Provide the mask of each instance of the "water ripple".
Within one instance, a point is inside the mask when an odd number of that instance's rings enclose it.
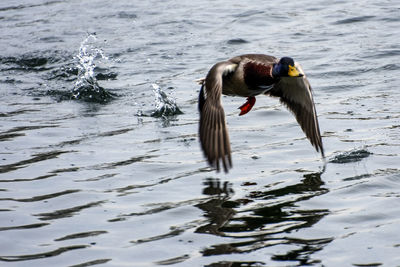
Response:
[[[69,153],[72,151],[49,151],[51,152],[46,152],[34,154],[32,158],[20,161],[15,163],[4,165],[0,165],[0,173],[5,173],[17,170],[17,169],[24,168],[29,166],[29,164],[35,163],[51,159],[56,158],[60,155],[65,153]]]
[[[150,158],[159,157],[156,155],[145,155],[147,156],[143,156],[133,157],[127,160],[120,161],[108,163],[104,163],[92,166],[93,167],[87,167],[87,169],[93,169],[97,170],[108,169],[113,169],[120,166],[126,166],[134,163],[141,162],[147,159],[152,159]]]
[[[15,256],[0,256],[0,261],[11,262],[24,261],[28,260],[32,260],[51,257],[57,256],[66,252],[72,251],[73,250],[86,248],[89,246],[85,245],[72,245],[74,246],[61,247],[57,249],[50,251],[45,252],[36,254],[23,255]]]
[[[38,112],[41,110],[35,109],[18,109],[18,110],[7,112],[0,112],[0,117],[10,117],[19,115],[32,112]]]
[[[354,17],[341,20],[336,21],[334,24],[339,24],[337,25],[344,24],[348,24],[362,22],[371,20],[376,17],[374,16],[357,16],[359,17]]]
[[[35,7],[46,6],[59,3],[61,3],[64,1],[59,1],[55,0],[57,1],[49,1],[42,3],[38,4],[22,5],[15,6],[11,6],[0,8],[0,12],[12,10],[17,10],[22,9]]]
[[[0,227],[0,231],[16,230],[31,229],[43,227],[49,225],[49,223],[33,223],[35,224],[20,225],[16,226],[4,227]]]
[[[18,126],[4,132],[1,132],[0,135],[0,142],[3,141],[9,141],[14,139],[17,137],[25,136],[25,133],[20,133],[24,131],[25,131],[41,129],[48,128],[54,128],[59,126],[57,125],[32,125],[28,126]]]
[[[52,220],[64,218],[71,217],[78,213],[78,212],[83,210],[86,209],[99,206],[107,201],[96,201],[98,202],[93,202],[86,204],[65,209],[55,210],[57,211],[43,213],[35,214],[33,215],[39,217],[39,220]]]
[[[147,215],[159,213],[168,210],[173,209],[184,206],[196,204],[202,201],[203,199],[201,198],[199,199],[185,200],[185,201],[170,203],[152,204],[152,206],[156,206],[156,207],[148,209],[144,211],[140,212],[135,212],[128,214],[122,214],[117,217],[117,218],[107,220],[110,222],[116,222],[125,220],[130,217],[133,217]]]
[[[12,179],[0,180],[1,183],[10,182],[27,182],[40,180],[45,179],[56,176],[56,174],[46,174],[48,175],[44,175],[33,178],[26,178]]]
[[[72,267],[85,267],[95,265],[104,264],[112,260],[110,259],[98,259],[96,260],[90,261],[75,265],[69,266]]]
[[[35,202],[50,199],[65,195],[70,194],[76,193],[82,191],[80,190],[65,190],[65,191],[54,193],[38,196],[33,196],[35,197],[21,199],[9,198],[0,198],[0,201],[9,200],[19,202]]]
[[[62,241],[74,239],[84,238],[88,237],[97,236],[99,235],[109,233],[106,231],[89,231],[91,232],[86,232],[71,234],[65,236],[60,238],[55,239],[54,241]]]
[[[171,265],[183,262],[190,258],[190,256],[186,254],[181,256],[165,260],[154,262],[158,265]]]

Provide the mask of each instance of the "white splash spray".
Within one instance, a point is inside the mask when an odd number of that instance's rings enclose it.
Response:
[[[174,98],[170,96],[169,96],[161,89],[159,85],[158,85],[154,83],[152,85],[154,94],[155,96],[155,109],[152,113],[151,116],[156,117],[164,117],[182,114],[182,112],[178,107]]]

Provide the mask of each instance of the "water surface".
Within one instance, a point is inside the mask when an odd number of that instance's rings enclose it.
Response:
[[[400,141],[399,45],[400,7],[396,1],[319,1],[273,2],[209,1],[5,1],[0,2],[0,222],[0,265],[9,266],[216,266],[397,266],[400,261],[400,204]],[[245,99],[223,97],[233,152],[233,168],[229,174],[217,173],[206,166],[197,138],[198,117],[197,98],[199,87],[194,80],[204,77],[213,63],[244,53],[267,53],[278,57],[291,56],[301,63],[312,85],[327,158],[325,164],[311,146],[292,116],[275,98],[259,97],[253,111],[242,117],[238,116],[238,108]]]

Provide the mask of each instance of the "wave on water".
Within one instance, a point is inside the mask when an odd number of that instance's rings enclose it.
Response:
[[[78,55],[76,57],[78,60],[78,77],[76,82],[72,91],[72,99],[77,99],[89,102],[105,103],[113,99],[116,95],[111,93],[102,87],[98,83],[98,79],[102,80],[105,77],[109,76],[102,74],[103,75],[95,74],[96,65],[95,60],[109,60],[102,50],[93,46],[91,42],[96,41],[96,36],[93,34],[88,34],[85,40],[81,43]],[[109,77],[114,78],[117,76],[114,74]]]

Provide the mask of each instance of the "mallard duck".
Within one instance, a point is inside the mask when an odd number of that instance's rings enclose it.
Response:
[[[226,61],[216,63],[209,71],[206,78],[198,80],[201,85],[198,104],[200,114],[199,133],[201,147],[210,165],[220,171],[220,161],[226,173],[232,166],[231,151],[229,137],[225,119],[224,110],[221,103],[221,94],[225,95],[247,97],[247,101],[240,108],[240,116],[249,112],[254,105],[256,100],[255,96],[262,94],[278,98],[294,115],[306,136],[317,151],[324,158],[324,151],[317,116],[313,99],[311,86],[299,64],[289,57],[282,57],[279,61],[276,57],[260,54],[247,54],[232,58]]]

